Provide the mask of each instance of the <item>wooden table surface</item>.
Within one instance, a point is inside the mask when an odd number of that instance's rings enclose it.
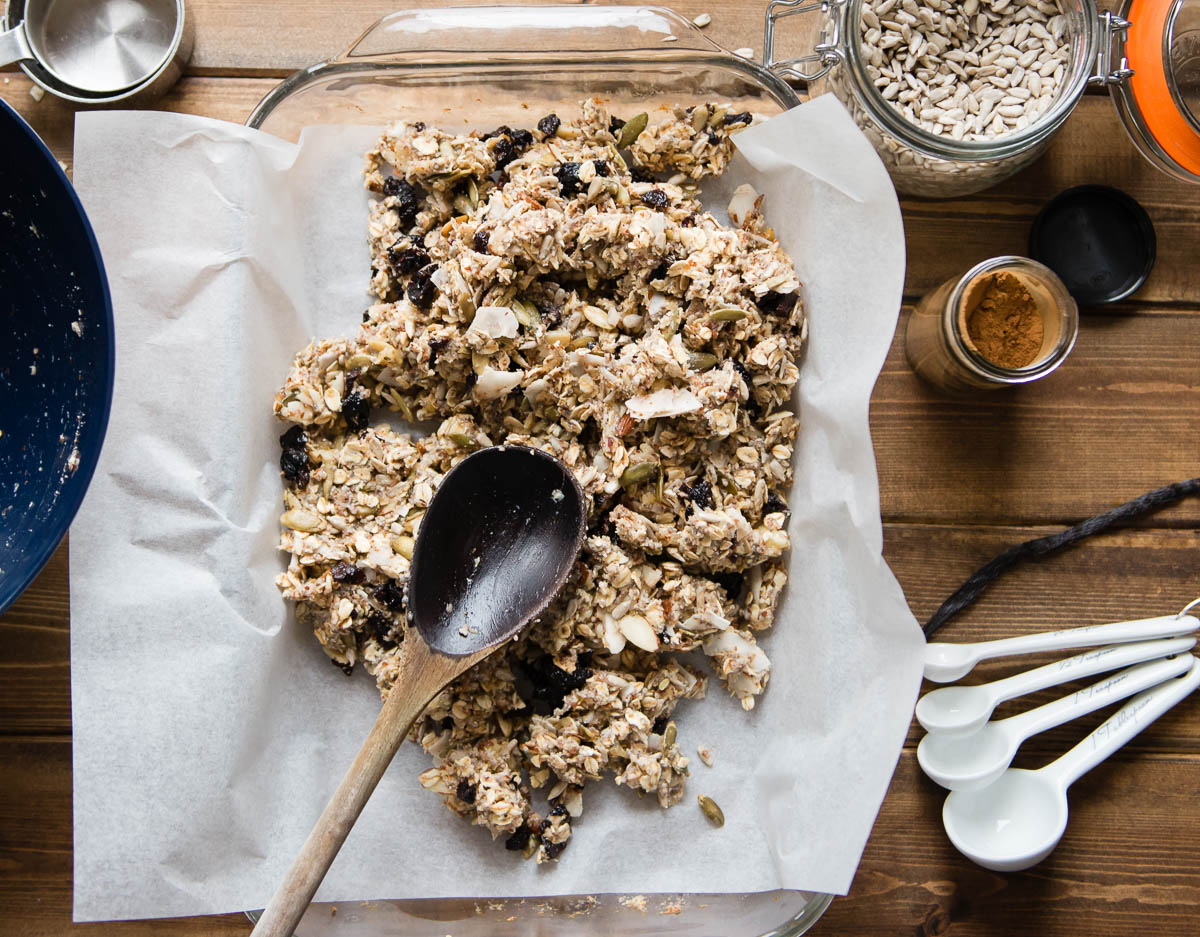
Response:
[[[1072,184],[1103,183],[1123,188],[1147,207],[1158,233],[1158,259],[1153,274],[1133,300],[1085,314],[1076,349],[1059,371],[1038,385],[965,402],[947,400],[916,381],[896,339],[874,392],[871,423],[878,462],[887,559],[922,621],[975,567],[1014,542],[1045,533],[1166,483],[1200,474],[1200,189],[1171,181],[1146,163],[1129,142],[1104,94],[1087,95],[1045,156],[1016,178],[980,195],[944,201],[902,199],[908,248],[907,301],[992,254],[1023,253],[1030,221],[1044,200]],[[982,871],[957,855],[941,831],[938,813],[944,794],[917,770],[911,732],[849,897],[837,900],[813,932],[822,937],[892,935],[1123,937],[1135,933],[1196,934],[1200,925],[1200,698],[1179,706],[1072,788],[1070,829],[1054,856],[1032,871],[1007,875]],[[242,916],[72,926],[71,728],[69,683],[67,551],[64,544],[25,595],[0,620],[0,935],[20,937],[85,933],[103,937],[247,934]],[[1195,499],[1010,576],[946,629],[950,640],[971,640],[1176,611],[1200,592],[1200,499]],[[401,5],[395,1],[189,0],[197,31],[190,72],[158,107],[241,122],[281,76],[342,51],[374,19]],[[23,114],[61,160],[71,162],[74,108],[48,95],[36,103],[24,74],[0,70],[0,94]],[[710,36],[727,47],[761,47],[761,2],[681,0],[675,8],[688,16],[711,12]],[[1023,749],[1018,763],[1036,767],[1067,748],[1078,725],[1040,735]]]

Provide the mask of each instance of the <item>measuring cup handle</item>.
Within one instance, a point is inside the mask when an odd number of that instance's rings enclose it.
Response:
[[[26,36],[23,22],[4,32],[0,32],[0,67],[24,60],[32,59],[33,55]]]
[[[1134,697],[1111,717],[1064,755],[1045,769],[1054,773],[1064,788],[1123,746],[1151,723],[1193,692],[1200,684],[1200,661],[1193,657],[1191,667],[1185,674],[1167,681]]]

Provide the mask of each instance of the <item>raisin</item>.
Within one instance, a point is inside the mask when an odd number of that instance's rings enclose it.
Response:
[[[343,663],[330,658],[331,662],[340,669],[345,675],[349,676],[352,674],[354,665],[348,662]]]
[[[449,340],[445,339],[434,339],[429,342],[429,368],[432,372],[436,367],[436,363],[441,352],[445,350],[449,344]]]
[[[423,249],[419,247],[410,247],[403,251],[396,251],[394,247],[388,249],[388,260],[396,271],[402,274],[411,275],[430,263],[429,254]]]
[[[778,494],[772,491],[768,493],[768,496],[764,504],[763,513],[768,514],[789,511],[788,505],[780,498]]]
[[[661,735],[664,733],[669,721],[668,716],[664,714],[656,718],[652,726],[652,733]]]
[[[473,250],[478,253],[487,253],[490,237],[489,231],[480,230],[475,232],[472,243]]]
[[[353,432],[358,432],[367,428],[369,420],[369,404],[367,395],[360,388],[356,388],[343,398],[342,405],[342,414],[349,430]]]
[[[280,461],[281,471],[286,479],[301,488],[307,487],[310,477],[310,466],[309,459],[306,449],[284,449],[281,454]]]
[[[577,193],[581,190],[582,184],[579,179],[580,162],[566,162],[555,168],[554,173],[560,184],[562,194],[568,197]]]
[[[414,130],[419,133],[419,132],[423,132],[426,128],[426,124],[422,121],[417,121],[412,124]]]
[[[502,169],[519,156],[517,149],[509,137],[499,137],[493,146],[491,152],[497,169]]]
[[[559,816],[567,816],[568,812],[564,804],[560,801],[553,806],[548,815],[552,817]]]
[[[710,130],[707,134],[708,143],[713,146],[720,144],[720,139],[716,133]]]
[[[528,130],[521,128],[512,131],[509,136],[512,142],[519,150],[523,151],[533,144],[533,134]]]
[[[726,114],[723,121],[723,126],[729,126],[739,124],[750,124],[753,118],[749,112],[741,112],[734,114]]]
[[[485,133],[480,137],[481,141],[485,142],[494,138],[509,136],[512,132],[512,128],[507,125],[502,125],[492,131]]]
[[[561,125],[561,121],[556,114],[552,113],[538,121],[537,128],[546,138],[554,136]]]
[[[535,660],[513,664],[514,682],[517,693],[538,715],[549,715],[559,708],[568,693],[583,686],[592,671],[579,665],[573,673],[564,670],[555,665],[549,656],[543,656]]]
[[[661,189],[651,189],[640,196],[641,203],[656,209],[665,209],[669,204],[669,197]]]
[[[304,449],[307,445],[307,435],[303,427],[298,425],[294,425],[279,437],[280,445],[285,449]]]
[[[437,264],[429,264],[418,271],[409,283],[406,292],[409,299],[413,304],[421,308],[428,308],[432,305],[438,291],[432,280],[432,275],[437,269]]]
[[[610,115],[609,133],[617,137],[624,126],[625,122],[619,119],[614,116]]]
[[[714,505],[711,483],[704,479],[700,479],[694,484],[690,486],[683,486],[683,490],[688,496],[694,505],[700,508],[712,508]]]
[[[397,613],[403,609],[405,602],[404,589],[394,580],[389,579],[373,591],[373,598],[388,610]]]
[[[505,841],[505,849],[511,851],[522,851],[528,843],[531,832],[527,824],[523,822]]]
[[[745,384],[748,391],[752,390],[752,379],[750,373],[743,363],[737,360],[732,360],[732,366],[736,373],[741,377]]]
[[[385,180],[383,188],[384,194],[397,200],[397,204],[394,206],[402,226],[410,227],[414,224],[419,207],[419,196],[417,190],[406,181],[398,177],[393,176]]]
[[[736,600],[742,589],[744,577],[741,572],[732,571],[719,573],[711,574],[711,578],[723,588],[731,601]]]
[[[551,305],[547,307],[538,306],[539,310],[544,326],[548,330],[552,330],[562,323],[562,310],[560,305]]]
[[[789,317],[798,302],[798,296],[795,292],[787,293],[768,292],[756,300],[756,304],[763,313],[782,318]]]
[[[357,584],[362,583],[365,578],[365,571],[350,563],[344,562],[340,562],[332,567],[331,572],[331,576],[338,583]]]
[[[608,163],[606,160],[598,159],[592,160],[597,175],[604,177],[608,177],[610,175],[610,171]]]
[[[477,785],[464,779],[460,781],[456,788],[455,796],[461,801],[469,805],[475,803],[477,792]]]
[[[393,631],[393,624],[390,618],[373,611],[366,620],[365,625],[368,634],[372,637],[385,649],[392,649],[397,645],[397,641],[391,639],[387,636]],[[397,632],[397,637],[401,636]]]
[[[565,850],[567,845],[567,841],[559,843],[544,843],[543,846],[545,855],[548,860],[556,860]]]

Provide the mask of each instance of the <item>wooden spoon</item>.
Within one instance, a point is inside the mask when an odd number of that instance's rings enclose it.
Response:
[[[421,523],[412,558],[408,588],[408,626],[402,644],[397,678],[368,737],[252,932],[252,937],[290,937],[360,813],[412,725],[430,701],[447,683],[492,653],[546,607],[564,583],[582,545],[586,516],[585,496],[571,472],[552,455],[530,448],[500,445],[472,453],[445,475]]]

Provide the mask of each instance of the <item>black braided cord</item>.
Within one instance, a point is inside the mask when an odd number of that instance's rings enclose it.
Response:
[[[1200,494],[1200,478],[1194,478],[1157,489],[1081,522],[1056,534],[1030,540],[1011,547],[995,557],[969,577],[958,590],[943,603],[924,626],[924,633],[928,637],[934,634],[945,622],[971,604],[984,592],[988,585],[1011,567],[1023,560],[1039,558],[1072,545],[1085,538],[1104,531],[1115,525],[1137,518],[1172,504],[1188,496]]]

